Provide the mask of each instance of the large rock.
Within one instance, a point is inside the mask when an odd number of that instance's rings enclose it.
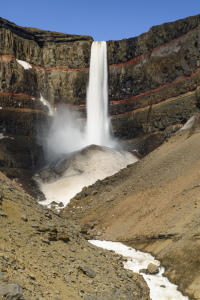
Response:
[[[13,300],[18,300],[22,299],[23,294],[22,292],[22,288],[20,287],[16,284],[4,284],[6,285],[1,284],[0,287],[0,297],[1,295],[2,299]]]
[[[153,274],[154,275],[159,273],[159,269],[158,266],[152,263],[150,263],[147,268],[148,274]]]

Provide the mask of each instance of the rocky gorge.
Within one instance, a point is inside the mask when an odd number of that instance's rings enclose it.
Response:
[[[0,296],[10,299],[67,299],[99,299],[134,299],[149,299],[149,291],[141,276],[125,271],[122,267],[122,258],[90,246],[85,239],[100,238],[122,241],[139,249],[153,253],[166,266],[166,273],[172,281],[178,284],[181,291],[192,299],[200,299],[198,266],[199,226],[198,218],[199,156],[198,152],[199,122],[199,41],[200,15],[153,27],[148,32],[137,37],[119,41],[108,41],[109,85],[109,109],[115,137],[122,139],[126,149],[138,151],[138,155],[145,158],[114,175],[96,183],[75,196],[67,207],[59,213],[53,209],[50,210],[38,204],[36,200],[27,194],[30,190],[30,182],[25,181],[47,163],[45,152],[46,133],[53,119],[47,105],[41,101],[41,94],[56,109],[60,107],[70,107],[79,113],[81,120],[85,123],[86,113],[86,91],[88,80],[90,49],[93,39],[89,36],[78,36],[22,27],[0,18],[0,165],[1,194],[0,219],[1,224],[0,263]],[[191,130],[179,131],[190,117],[196,113],[196,121]],[[14,183],[16,180],[22,184],[26,192]],[[14,180],[10,181],[5,175]]]
[[[57,212],[39,204],[34,198],[32,198],[0,172],[0,198],[0,226],[1,230],[0,239],[0,299],[25,299],[29,300],[44,299],[114,299],[149,299],[149,289],[145,283],[141,275],[136,274],[123,268],[123,257],[89,244],[75,226],[60,216]]]
[[[153,27],[149,31],[137,37],[119,41],[108,41],[109,87],[109,109],[115,136],[125,141],[126,146],[130,149],[137,149],[142,155],[146,155],[158,146],[168,137],[182,126],[199,108],[199,29],[200,17],[198,15],[181,20]],[[1,149],[1,168],[7,168],[7,175],[11,167],[30,169],[37,168],[44,164],[45,159],[42,148],[44,133],[43,127],[50,122],[47,107],[39,99],[41,94],[46,99],[55,107],[59,105],[70,106],[81,114],[83,121],[86,115],[86,90],[88,79],[90,49],[93,39],[88,36],[78,36],[53,32],[32,28],[23,28],[1,18],[0,23],[0,108],[0,124],[1,132],[15,136],[10,147],[8,146],[9,159],[5,157],[5,145]],[[12,153],[12,148],[16,149],[18,156],[17,163]],[[24,61],[29,64],[30,68],[24,68],[19,61]],[[26,160],[19,158],[22,154],[27,156]],[[37,160],[39,152],[41,159]]]

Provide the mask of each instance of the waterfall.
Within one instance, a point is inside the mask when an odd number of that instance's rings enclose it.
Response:
[[[115,140],[112,135],[112,128],[108,112],[108,75],[107,52],[107,46],[106,42],[93,42],[91,49],[89,80],[87,91],[87,102],[86,100],[87,120],[85,126],[83,126],[83,122],[80,121],[80,116],[76,113],[66,107],[58,108],[57,114],[54,115],[54,119],[48,133],[47,142],[47,156],[53,158],[60,154],[69,153],[80,150],[89,145],[94,144],[100,146],[104,146],[117,149],[121,149],[116,137]],[[47,101],[41,96],[41,101],[47,106]],[[48,107],[50,109],[49,104]]]
[[[106,42],[93,42],[91,49],[90,66],[89,79],[89,83],[87,91],[87,116],[86,133],[87,145],[94,144],[102,146],[111,146],[111,136],[110,131],[111,127],[108,115],[108,76],[107,53],[107,47]]]

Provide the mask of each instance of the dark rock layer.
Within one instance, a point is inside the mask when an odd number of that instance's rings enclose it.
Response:
[[[23,60],[35,65],[42,66],[46,68],[54,67],[55,65],[60,67],[64,66],[70,68],[78,68],[88,67],[88,64],[90,52],[90,47],[93,39],[89,36],[72,35],[42,30],[34,28],[29,28],[21,27],[4,19],[0,18],[0,50],[1,54],[11,55],[14,56],[18,59]]]
[[[148,32],[137,37],[119,41],[108,41],[109,83],[109,108],[115,136],[130,141],[126,143],[131,147],[137,148],[142,154],[146,154],[157,147],[167,137],[182,126],[199,108],[199,53],[200,47],[199,43],[200,15],[153,27]],[[42,125],[49,119],[47,115],[48,109],[39,100],[41,93],[54,107],[60,104],[71,105],[85,117],[86,89],[88,80],[90,49],[92,41],[92,37],[65,34],[18,26],[0,17],[0,84],[1,132],[12,134],[31,136],[36,142],[36,136],[43,138]],[[30,68],[26,69],[21,65],[19,59],[30,64]],[[34,165],[30,156],[30,165]]]
[[[168,43],[173,40],[178,38],[183,35],[184,35],[189,31],[195,28],[199,25],[200,21],[200,15],[193,16],[173,22],[167,23],[158,26],[154,26],[146,33],[141,34],[140,36],[122,40],[118,41],[108,41],[108,57],[109,65],[122,63],[130,60],[135,57],[137,57],[150,52],[155,48]]]

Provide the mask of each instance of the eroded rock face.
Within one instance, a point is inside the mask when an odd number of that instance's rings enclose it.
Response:
[[[0,48],[1,54],[11,55],[21,60],[27,61],[31,64],[47,68],[58,66],[62,67],[64,66],[68,68],[81,68],[88,67],[88,63],[92,38],[89,36],[72,35],[42,30],[34,28],[29,28],[21,27],[2,18],[0,18],[1,37]]]
[[[199,45],[200,15],[153,27],[149,31],[137,37],[118,41],[108,41],[109,83],[109,108],[115,136],[125,140],[130,149],[135,148],[144,155],[156,148],[169,136],[178,129],[199,109],[199,78],[200,74]],[[33,142],[44,137],[43,123],[48,125],[49,120],[47,108],[39,100],[41,93],[53,106],[64,105],[70,105],[80,112],[82,117],[85,118],[86,91],[88,79],[90,50],[93,39],[88,36],[80,36],[53,32],[32,28],[23,28],[0,17],[0,93],[1,133],[31,136]],[[19,61],[29,62],[29,68],[24,68]],[[29,168],[33,159],[29,158]]]
[[[190,17],[176,21],[176,22],[165,23],[159,26],[154,26],[146,33],[141,34],[140,36],[122,40],[118,41],[108,41],[108,58],[109,64],[117,64],[125,62],[130,60],[135,57],[138,57],[146,53],[150,52],[155,48],[168,43],[169,42],[180,37],[198,26],[200,21],[200,15],[195,15],[197,16]]]

